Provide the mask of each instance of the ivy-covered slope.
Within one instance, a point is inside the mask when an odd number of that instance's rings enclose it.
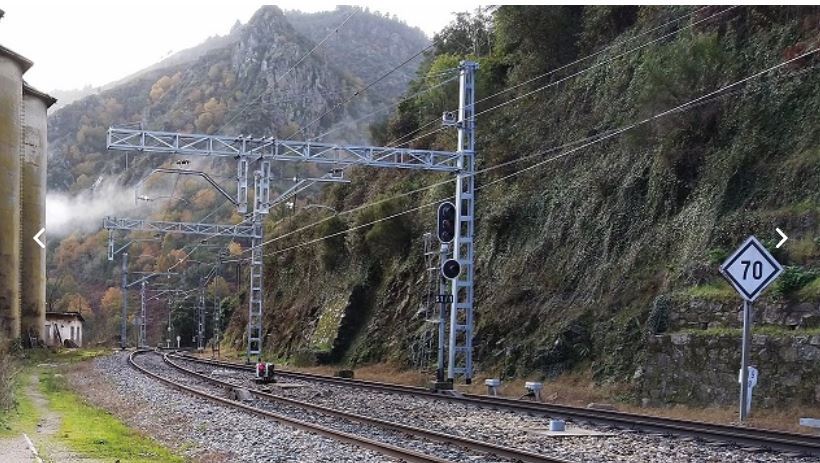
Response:
[[[479,99],[517,85],[521,86],[478,103],[478,169],[509,164],[478,175],[476,256],[477,302],[476,359],[480,369],[505,375],[550,374],[587,365],[600,377],[628,377],[633,373],[658,319],[656,299],[705,287],[724,288],[716,269],[722,257],[751,233],[774,245],[777,226],[791,234],[789,245],[773,251],[789,271],[766,297],[782,301],[819,300],[817,275],[820,264],[820,131],[820,83],[817,56],[803,59],[589,146],[585,142],[606,136],[820,46],[820,12],[817,8],[717,7],[502,7],[491,18],[461,16],[441,35],[460,39],[440,42],[407,92],[414,93],[437,81],[440,70],[455,66],[464,56],[464,40],[480,64]],[[266,305],[267,349],[272,355],[354,363],[380,361],[409,363],[413,341],[425,324],[415,316],[421,302],[424,274],[421,236],[434,229],[432,206],[371,225],[372,221],[452,196],[452,183],[333,217],[329,210],[313,208],[271,219],[268,236],[286,235],[266,247]],[[358,169],[351,174],[352,184],[324,189],[324,204],[342,212],[448,179],[437,175]],[[373,127],[382,144],[411,131],[421,135],[439,126],[422,127],[456,105],[456,86],[451,85],[403,103],[387,124]],[[446,130],[412,141],[415,146],[453,149],[456,134]],[[232,317],[233,340],[240,346],[244,309]],[[288,234],[320,219],[321,225]],[[349,233],[310,243],[348,228]],[[566,68],[530,82],[534,78],[562,66]],[[600,51],[598,55],[573,65],[575,60]],[[519,101],[490,109],[519,95]]]

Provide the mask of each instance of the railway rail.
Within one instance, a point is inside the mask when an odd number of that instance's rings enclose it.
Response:
[[[732,443],[743,446],[820,456],[820,436],[750,427],[745,427],[661,417],[609,410],[593,409],[563,405],[532,402],[523,400],[471,394],[450,395],[419,387],[355,379],[351,379],[277,369],[277,375],[288,378],[354,387],[366,388],[379,391],[414,395],[436,399],[526,413],[533,413],[550,417],[585,421],[619,428],[678,435],[713,441]],[[231,369],[253,371],[254,366],[217,360],[204,359],[188,355],[170,354],[176,358]]]
[[[567,460],[453,435],[360,415],[266,393],[262,391],[249,389],[250,395],[265,400],[290,405],[343,419],[393,431],[418,438],[467,449],[517,462],[538,463],[571,463]],[[129,356],[129,362],[134,368],[147,375],[173,387],[219,403],[260,415],[297,428],[315,432],[340,441],[349,443],[373,450],[409,462],[449,462],[450,460],[370,439],[314,423],[308,422],[212,394],[177,382],[151,371],[134,360],[137,355],[145,354],[151,351],[137,351]],[[165,354],[162,359],[169,366],[185,374],[226,389],[234,389],[235,385],[194,371],[174,362]],[[183,357],[187,361],[191,358]]]

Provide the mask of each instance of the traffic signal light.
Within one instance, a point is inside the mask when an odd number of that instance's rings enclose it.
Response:
[[[442,275],[446,278],[451,280],[457,278],[460,273],[460,265],[458,261],[454,259],[450,259],[445,261],[442,265],[441,270]]]
[[[438,239],[443,243],[448,243],[452,242],[455,236],[456,209],[453,203],[449,202],[442,202],[438,209],[437,232]]]

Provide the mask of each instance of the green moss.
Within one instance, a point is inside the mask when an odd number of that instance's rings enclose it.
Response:
[[[63,378],[52,373],[43,373],[40,379],[40,388],[48,399],[50,408],[61,415],[62,420],[58,439],[66,444],[70,449],[90,458],[136,463],[183,462],[184,459],[173,454],[167,449],[150,439],[129,428],[118,419],[106,411],[89,405],[68,389]]]
[[[735,299],[737,296],[735,292],[727,282],[721,280],[719,281],[713,282],[701,285],[693,286],[678,292],[677,294],[694,299],[700,299],[717,302],[723,302],[729,300]]]
[[[315,349],[327,351],[331,350],[334,341],[338,333],[339,324],[344,313],[344,309],[343,304],[335,303],[328,303],[320,316],[312,338],[312,344]]]

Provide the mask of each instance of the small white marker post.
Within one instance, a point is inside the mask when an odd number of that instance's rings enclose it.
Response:
[[[750,342],[752,303],[762,292],[769,285],[783,272],[782,267],[758,240],[754,236],[750,236],[720,267],[720,271],[734,287],[744,300],[743,311],[743,328],[740,377],[740,422],[746,421],[750,407],[749,364],[749,342]],[[755,369],[755,380],[758,373]]]

